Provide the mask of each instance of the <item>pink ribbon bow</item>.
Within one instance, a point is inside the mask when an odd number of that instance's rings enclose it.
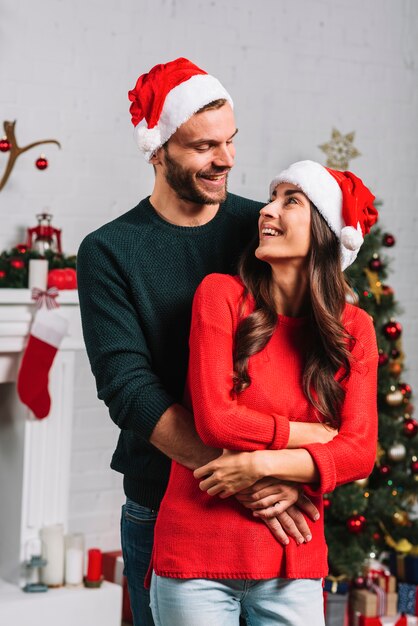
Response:
[[[57,296],[59,295],[59,291],[57,287],[51,287],[44,291],[36,287],[32,288],[32,299],[35,300],[36,308],[39,309],[45,306],[49,309],[59,308],[59,304],[56,301]]]

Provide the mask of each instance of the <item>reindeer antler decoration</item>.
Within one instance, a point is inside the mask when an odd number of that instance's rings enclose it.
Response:
[[[16,119],[14,122],[6,121],[3,124],[6,137],[10,144],[9,158],[3,175],[0,181],[0,192],[5,185],[9,177],[17,159],[23,153],[36,146],[48,143],[55,143],[60,149],[61,147],[60,143],[56,140],[51,139],[34,142],[24,147],[19,147],[15,135],[15,131]]]

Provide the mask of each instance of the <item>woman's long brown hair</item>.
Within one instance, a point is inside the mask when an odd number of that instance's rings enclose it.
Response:
[[[311,203],[311,244],[308,262],[308,276],[310,309],[309,318],[312,340],[307,348],[303,377],[303,386],[304,394],[323,417],[323,421],[338,429],[340,424],[339,414],[345,393],[341,382],[350,375],[350,351],[354,340],[344,329],[341,320],[346,300],[348,286],[341,270],[339,244],[338,240],[314,206]],[[251,384],[248,369],[249,357],[259,352],[266,346],[274,331],[278,322],[272,287],[271,268],[269,264],[256,258],[254,254],[259,242],[258,233],[241,258],[239,273],[245,287],[242,308],[243,312],[246,298],[249,292],[255,300],[255,310],[248,316],[243,315],[238,325],[234,340],[234,392],[239,393]]]

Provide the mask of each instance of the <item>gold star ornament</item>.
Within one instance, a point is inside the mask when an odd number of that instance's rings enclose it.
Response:
[[[361,153],[354,147],[353,142],[355,137],[355,133],[354,131],[343,136],[337,129],[333,128],[331,141],[321,145],[319,147],[327,156],[326,166],[338,170],[347,170],[349,166],[349,161],[361,155]]]

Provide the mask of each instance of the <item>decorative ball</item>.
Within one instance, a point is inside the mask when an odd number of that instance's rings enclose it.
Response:
[[[379,367],[384,366],[388,363],[389,359],[389,355],[381,350],[379,350],[378,363],[378,365]]]
[[[4,279],[6,275],[6,272],[4,270],[0,270],[0,280]]]
[[[4,138],[0,139],[0,151],[3,152],[8,152],[11,148],[11,144],[7,139],[6,137],[2,137]]]
[[[61,269],[54,269],[48,272],[48,280],[47,284],[48,288],[54,286],[60,290],[77,289],[77,281],[76,270],[72,268],[65,268]]]
[[[20,270],[24,268],[25,264],[23,260],[19,259],[12,259],[10,262],[11,267],[12,267],[17,270]]]
[[[330,508],[332,503],[331,502],[330,497],[325,494],[323,498],[323,504],[324,510],[326,510]]]
[[[346,523],[348,531],[352,534],[358,534],[362,533],[365,527],[367,521],[364,515],[356,514],[348,518]]]
[[[28,248],[29,247],[25,244],[18,244],[16,247],[17,251],[21,254],[25,254],[27,252]]]
[[[36,167],[40,170],[45,170],[48,166],[48,161],[45,156],[46,155],[41,155],[36,161],[35,163]]]
[[[414,437],[417,434],[418,430],[418,423],[415,419],[408,417],[410,418],[405,419],[403,426],[403,431],[406,436],[410,438]]]
[[[388,405],[391,406],[396,407],[394,406],[399,406],[403,403],[403,399],[404,397],[401,391],[400,390],[395,388],[396,387],[391,387],[391,391],[387,394],[385,398]]]
[[[363,488],[367,487],[369,481],[368,477],[365,478],[356,480],[356,481],[353,482],[360,487]]]
[[[369,267],[372,271],[376,272],[380,271],[383,267],[383,264],[381,260],[377,254],[375,254],[372,259],[370,259],[369,263]]]
[[[379,466],[379,471],[382,476],[387,476],[391,471],[391,466],[387,464],[383,464]]]
[[[392,348],[390,352],[390,357],[393,359],[397,359],[401,354],[400,350],[399,350],[396,348]]]
[[[382,238],[382,244],[387,247],[391,247],[394,246],[396,241],[394,236],[392,234],[388,233],[384,233],[384,234]]]
[[[408,513],[406,511],[398,510],[393,515],[393,520],[394,524],[401,527],[405,527],[410,525],[410,521]]]
[[[405,412],[409,414],[410,415],[414,413],[415,408],[413,404],[409,402],[406,404],[405,411]]]
[[[382,294],[385,296],[392,296],[394,295],[394,291],[393,288],[388,285],[384,284],[381,288],[382,290]]]
[[[395,377],[399,377],[402,372],[402,368],[403,370],[401,363],[394,361],[396,362],[391,362],[389,365],[389,370],[391,374]]]
[[[393,320],[391,320],[383,326],[382,331],[386,338],[392,341],[397,340],[401,336],[402,332],[402,327],[400,323]]]
[[[410,464],[411,472],[416,475],[418,475],[418,459],[414,457],[411,462]]]
[[[404,459],[406,454],[406,450],[405,446],[401,443],[395,443],[388,451],[388,456],[392,461],[397,462],[398,462]]]
[[[373,536],[373,540],[377,542],[381,541],[382,537],[380,533],[378,532],[374,532],[372,536]]]
[[[410,398],[412,393],[412,389],[410,385],[406,383],[399,383],[398,387],[404,396],[404,397],[408,399]]]

